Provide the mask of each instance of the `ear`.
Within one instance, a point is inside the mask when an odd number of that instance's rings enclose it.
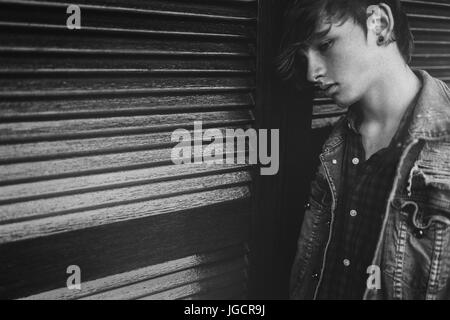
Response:
[[[385,45],[389,44],[393,40],[395,40],[394,35],[394,20],[391,8],[387,4],[383,3],[379,3],[378,5],[372,5],[368,7],[366,11],[367,15],[367,26],[368,32],[374,35],[378,45]]]

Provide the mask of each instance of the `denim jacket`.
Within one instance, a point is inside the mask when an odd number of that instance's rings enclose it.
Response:
[[[408,125],[407,136],[382,218],[383,222],[368,279],[368,285],[362,299],[450,299],[450,89],[441,81],[432,77],[426,71],[416,70],[416,74],[421,78],[423,86],[418,98],[412,121]],[[314,180],[311,185],[311,192],[297,246],[297,252],[291,272],[290,295],[291,299],[316,299],[320,287],[326,262],[327,252],[332,236],[336,208],[339,195],[341,165],[343,157],[344,136],[346,121],[345,115],[335,126],[320,155],[320,164]]]

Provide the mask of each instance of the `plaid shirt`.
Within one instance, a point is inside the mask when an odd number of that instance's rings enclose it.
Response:
[[[345,138],[344,162],[342,168],[343,184],[341,188],[344,192],[338,196],[339,199],[333,233],[328,253],[321,287],[319,293],[319,299],[362,299],[368,278],[367,269],[372,263],[374,253],[380,233],[388,195],[391,189],[396,170],[402,151],[402,142],[411,119],[415,103],[413,103],[402,118],[399,126],[389,146],[378,151],[365,162],[365,153],[362,143],[361,136],[358,132],[355,125],[358,120],[357,112],[351,108],[347,114],[348,128]]]

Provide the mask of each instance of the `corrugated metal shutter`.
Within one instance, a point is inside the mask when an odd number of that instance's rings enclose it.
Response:
[[[408,14],[412,31],[415,39],[415,49],[412,61],[412,66],[418,68],[426,70],[432,75],[444,81],[449,85],[450,83],[450,0],[441,1],[440,2],[422,1],[402,1],[404,7]]]
[[[2,298],[158,298],[241,298],[246,296],[247,261],[251,203],[250,182],[250,167],[246,165],[208,166],[202,165],[176,166],[171,163],[171,133],[178,128],[193,129],[193,120],[203,120],[203,128],[246,128],[253,125],[257,1],[239,0],[172,0],[77,0],[71,3],[81,6],[81,30],[68,30],[66,24],[68,3],[56,0],[42,1],[0,1],[0,294]],[[71,264],[81,267],[82,291],[66,289],[67,269]]]
[[[410,24],[415,41],[415,50],[413,54],[412,67],[426,70],[432,75],[450,84],[450,0],[426,1],[417,1],[401,0],[402,4],[408,15]],[[316,90],[313,111],[312,129],[318,129],[328,127],[335,122],[345,111],[335,106],[331,100],[321,96],[320,90]]]

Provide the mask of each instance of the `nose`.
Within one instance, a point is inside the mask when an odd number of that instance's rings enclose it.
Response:
[[[310,49],[309,49],[307,53],[308,67],[307,75],[307,79],[308,81],[316,83],[320,81],[320,79],[324,77],[326,73],[326,70],[324,62],[320,54],[314,50]]]

